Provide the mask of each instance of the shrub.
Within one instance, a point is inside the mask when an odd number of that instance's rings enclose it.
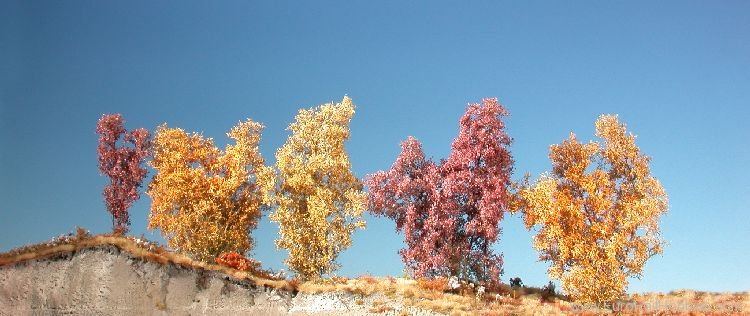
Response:
[[[232,251],[223,253],[215,259],[216,263],[238,270],[243,271],[257,271],[260,267],[260,263],[246,257],[236,252]]]
[[[544,302],[551,302],[552,300],[556,295],[556,289],[555,285],[552,281],[548,281],[550,282],[542,288],[540,293],[541,299]]]
[[[514,277],[516,278],[511,278],[509,281],[510,286],[514,288],[518,288],[523,286],[523,283],[520,277]]]
[[[449,288],[448,279],[444,277],[437,277],[433,279],[417,279],[417,283],[420,288],[427,290],[431,290],[441,292],[446,292]]]

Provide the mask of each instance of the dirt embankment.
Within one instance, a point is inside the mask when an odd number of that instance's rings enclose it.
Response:
[[[358,315],[371,314],[373,303],[386,298],[381,295],[359,296],[348,293],[294,294],[288,291],[257,285],[251,281],[237,279],[220,272],[186,267],[170,263],[163,264],[137,258],[114,246],[104,245],[80,250],[73,253],[63,253],[41,259],[34,259],[0,266],[0,315],[55,315],[64,314],[87,315],[308,315]],[[435,313],[393,302],[392,311],[412,315],[430,315]]]
[[[0,268],[0,314],[16,315],[31,314],[90,314],[113,315],[154,314],[266,314],[271,315],[286,314],[292,296],[288,292],[256,287],[247,281],[239,281],[215,272],[182,268],[172,264],[163,265],[134,258],[112,246],[83,249],[76,254],[66,254],[46,259],[26,261]]]

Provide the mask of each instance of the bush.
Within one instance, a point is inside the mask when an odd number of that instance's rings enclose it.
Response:
[[[550,282],[542,288],[540,294],[542,302],[551,302],[556,295],[556,290],[555,285],[552,281],[548,281]]]
[[[491,283],[493,284],[488,284],[484,287],[486,287],[486,292],[500,295],[504,295],[511,296],[513,292],[513,288],[507,284],[501,283]]]
[[[514,288],[518,288],[523,286],[523,283],[520,277],[514,277],[516,278],[512,278],[508,281],[510,282],[510,286]]]
[[[441,292],[446,292],[449,288],[448,279],[442,277],[438,277],[433,279],[422,279],[424,278],[417,279],[417,283],[419,287],[425,290],[431,290]]]
[[[226,252],[219,255],[215,260],[218,264],[242,271],[249,271],[251,272],[258,271],[260,267],[260,263],[253,260],[249,259],[242,255],[236,252]]]

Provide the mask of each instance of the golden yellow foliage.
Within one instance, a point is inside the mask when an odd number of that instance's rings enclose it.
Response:
[[[596,136],[602,138],[602,142],[579,143],[572,132],[568,139],[550,147],[550,157],[553,167],[551,174],[544,175],[533,185],[520,190],[525,223],[528,229],[539,227],[533,246],[540,251],[540,259],[551,263],[548,273],[550,277],[560,279],[564,290],[575,299],[582,302],[606,302],[624,297],[629,275],[640,277],[645,263],[650,257],[661,252],[663,243],[660,237],[659,216],[667,211],[668,205],[666,192],[658,181],[650,173],[649,166],[650,158],[642,154],[635,143],[635,136],[627,132],[625,124],[620,124],[616,115],[601,115],[596,123]]]
[[[279,173],[279,185],[275,193],[276,210],[269,216],[271,220],[278,223],[280,238],[276,240],[277,247],[289,250],[289,256],[285,262],[302,280],[313,279],[335,270],[335,261],[339,253],[351,245],[351,235],[356,228],[364,228],[365,223],[361,218],[366,202],[366,195],[362,190],[362,184],[352,173],[350,163],[343,144],[350,136],[349,126],[355,107],[349,97],[344,97],[343,102],[326,104],[316,108],[300,110],[293,123],[288,128],[292,133],[288,140],[276,153],[276,163]]]
[[[149,216],[149,229],[159,228],[170,246],[204,261],[211,261],[220,253],[234,251],[245,254],[254,245],[248,233],[256,227],[261,214],[261,206],[269,204],[275,179],[273,169],[265,165],[258,147],[263,125],[248,119],[235,127],[226,135],[235,141],[235,145],[227,145],[223,152],[214,146],[213,140],[195,133],[189,134],[178,128],[170,128],[165,125],[159,126],[153,141],[154,158],[149,164],[156,170],[156,174],[147,192],[152,198],[151,212]]]

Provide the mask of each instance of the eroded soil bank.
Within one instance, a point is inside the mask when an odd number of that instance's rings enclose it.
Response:
[[[256,285],[246,280],[238,280],[219,272],[185,268],[170,264],[161,264],[135,258],[113,246],[101,246],[44,259],[31,260],[0,267],[0,315],[55,315],[64,314],[87,315],[291,315],[360,315],[371,314],[372,302],[385,299],[377,295],[362,297],[347,293],[301,294],[297,295],[289,292]],[[435,313],[392,302],[392,313],[431,315]]]

